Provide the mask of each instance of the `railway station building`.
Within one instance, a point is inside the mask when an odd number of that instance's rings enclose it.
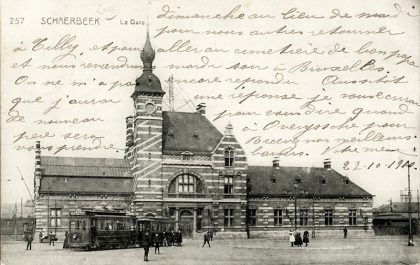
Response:
[[[235,137],[232,125],[228,124],[222,133],[206,118],[204,104],[197,105],[196,112],[172,112],[163,110],[162,99],[165,93],[158,78],[153,72],[154,51],[148,36],[141,54],[143,72],[136,80],[136,85],[132,95],[133,111],[126,119],[126,148],[124,158],[116,159],[42,156],[40,142],[36,143],[36,159],[34,183],[35,193],[35,213],[37,233],[53,231],[60,238],[68,228],[68,215],[77,209],[88,210],[102,209],[127,211],[138,216],[167,217],[176,221],[176,229],[181,229],[185,237],[193,237],[210,228],[217,228],[217,237],[246,238],[248,229],[252,237],[287,237],[290,229],[296,227],[300,230],[316,231],[317,236],[342,234],[343,227],[359,235],[372,235],[372,195],[331,168],[331,161],[325,161],[323,167],[299,168],[281,166],[279,159],[274,159],[272,165],[265,167],[248,165],[246,154]]]

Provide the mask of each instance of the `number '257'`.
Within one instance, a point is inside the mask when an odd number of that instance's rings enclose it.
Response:
[[[10,24],[23,24],[24,20],[24,17],[12,17],[8,18],[10,19]]]

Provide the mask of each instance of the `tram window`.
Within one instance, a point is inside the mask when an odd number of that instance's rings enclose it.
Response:
[[[98,220],[98,224],[99,230],[104,230],[104,222],[102,220]]]
[[[113,229],[114,227],[112,221],[108,220],[106,221],[105,222],[105,230],[115,230]]]
[[[76,222],[75,221],[71,221],[70,224],[70,230],[76,230]]]
[[[116,226],[116,230],[124,230],[124,225],[123,221],[117,220]]]
[[[84,219],[82,222],[82,230],[86,230],[86,222]]]

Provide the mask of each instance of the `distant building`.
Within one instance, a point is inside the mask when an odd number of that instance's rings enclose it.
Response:
[[[34,228],[35,220],[33,214],[33,203],[30,199],[24,203],[18,208],[17,204],[10,204],[2,205],[1,212],[1,217],[0,221],[1,227],[1,241],[18,240],[23,240],[24,232],[29,231]]]
[[[367,192],[331,168],[331,161],[325,161],[324,166],[319,168],[290,167],[280,166],[278,160],[273,160],[273,167],[249,166],[247,171],[249,191],[249,220],[251,234],[256,237],[263,237],[270,236],[277,237],[281,236],[286,237],[290,228],[294,228],[296,223],[297,229],[301,231],[306,230],[313,233],[317,236],[332,236],[337,235],[342,236],[344,227],[347,227],[350,236],[372,235],[371,225],[372,221],[372,195]]]
[[[61,237],[68,228],[68,220],[69,214],[77,209],[83,209],[88,210],[101,209],[128,210],[131,203],[133,194],[132,185],[132,180],[129,163],[122,159],[91,158],[59,157],[41,156],[41,148],[39,142],[36,143],[36,156],[35,179],[34,183],[35,189],[35,210],[36,226],[37,232],[43,231],[44,234],[51,231]]]
[[[409,206],[408,202],[392,202],[391,200],[389,204],[385,204],[373,209],[373,228],[376,235],[391,235],[408,234],[409,228]],[[412,229],[413,234],[417,234],[420,230],[419,224],[420,208],[420,202],[412,202],[411,205]]]
[[[324,168],[295,168],[279,166],[279,160],[270,167],[260,167],[248,166],[246,154],[234,136],[232,125],[228,124],[223,134],[205,117],[205,104],[200,104],[194,113],[163,111],[162,98],[165,93],[162,89],[160,80],[153,72],[154,53],[147,34],[146,42],[141,54],[143,73],[136,80],[136,86],[132,96],[134,113],[126,118],[126,149],[124,159],[79,158],[71,157],[42,157],[39,141],[36,146],[35,189],[37,229],[62,233],[68,228],[68,214],[77,209],[113,208],[132,212],[139,216],[169,217],[177,221],[175,227],[181,229],[186,237],[193,236],[211,227],[219,230],[218,237],[246,237],[245,229],[249,224],[252,236],[285,235],[296,222],[299,229],[311,229],[313,223],[320,234],[340,234],[344,226],[358,234],[371,234],[373,196],[330,168],[332,163],[327,162]],[[298,217],[294,219],[295,197]]]

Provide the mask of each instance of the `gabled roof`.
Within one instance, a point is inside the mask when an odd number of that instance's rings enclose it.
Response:
[[[408,213],[408,202],[392,202],[392,212],[397,213]],[[380,213],[384,213],[391,212],[391,204],[384,204],[380,206],[374,209],[373,208],[373,212]],[[416,202],[413,200],[411,203],[411,212],[415,212],[415,213],[419,212],[420,207],[420,203]]]
[[[110,193],[132,193],[132,179],[129,162],[123,159],[98,158],[41,156],[41,165],[42,175],[39,193],[56,193],[54,192],[75,194],[78,193],[99,193],[103,194]]]
[[[81,194],[129,194],[133,193],[132,182],[132,178],[115,178],[93,177],[69,177],[67,178],[62,176],[56,177],[44,177],[41,179],[40,192],[45,194],[49,192],[50,194],[56,193]]]
[[[271,166],[249,166],[247,174],[251,187],[250,196],[293,196],[296,192],[301,196],[312,197],[313,194],[318,197],[372,197],[372,195],[339,173],[332,169],[299,167],[281,167],[275,168]],[[295,192],[294,183],[300,178],[300,183]],[[275,180],[274,184],[272,179]]]
[[[195,155],[210,155],[219,143],[223,136],[210,122],[206,117],[199,113],[173,112],[162,112],[163,122],[163,133],[162,138],[163,150],[163,154],[167,154],[180,155],[182,152],[187,151],[191,152]]]
[[[43,176],[63,176],[102,177],[131,177],[129,162],[123,159],[103,158],[70,157],[41,156],[41,167]]]

